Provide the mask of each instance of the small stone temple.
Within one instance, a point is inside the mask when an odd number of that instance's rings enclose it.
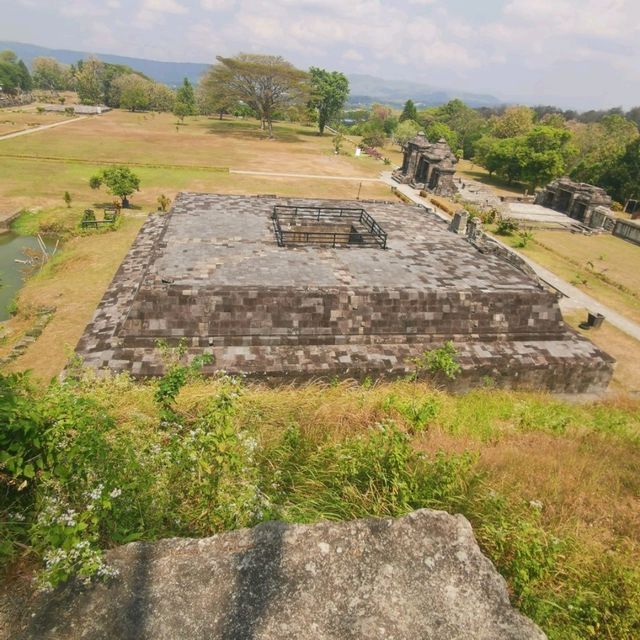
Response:
[[[535,203],[548,208],[564,213],[570,217],[579,221],[588,226],[603,226],[591,224],[594,211],[599,207],[610,209],[612,201],[610,196],[601,188],[584,183],[575,182],[566,177],[563,177],[550,183],[536,195]],[[596,219],[600,221],[600,215]]]
[[[613,359],[564,324],[556,296],[516,263],[473,243],[468,231],[450,232],[447,224],[421,206],[396,202],[323,200],[180,193],[168,215],[152,214],[143,226],[76,348],[87,366],[140,376],[162,375],[164,366],[158,340],[176,345],[183,341],[190,355],[211,354],[215,362],[204,371],[219,369],[274,380],[300,380],[338,375],[352,377],[405,375],[415,370],[411,359],[452,340],[462,372],[455,384],[462,389],[490,381],[497,386],[546,389],[557,392],[597,392],[605,389],[612,375]]]
[[[402,167],[394,171],[393,178],[398,182],[405,184],[411,184],[417,188],[432,191],[435,195],[452,196],[458,191],[454,183],[455,165],[458,160],[446,141],[442,139],[435,143],[429,141],[423,132],[419,132],[415,137],[406,143],[403,150],[404,154]]]

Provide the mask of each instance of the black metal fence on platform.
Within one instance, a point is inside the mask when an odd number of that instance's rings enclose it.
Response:
[[[361,208],[325,207],[274,205],[272,217],[275,234],[279,246],[290,244],[316,244],[332,246],[378,247],[386,249],[387,235],[371,215]]]

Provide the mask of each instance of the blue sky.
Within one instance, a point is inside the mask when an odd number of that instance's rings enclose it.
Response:
[[[634,0],[136,0],[0,0],[0,38],[59,48],[74,49],[175,61],[211,62],[217,54],[230,55],[242,51],[280,54],[302,68],[313,65],[355,73],[366,73],[387,78],[411,79],[440,87],[495,94],[501,98],[584,108],[640,104],[640,1]]]

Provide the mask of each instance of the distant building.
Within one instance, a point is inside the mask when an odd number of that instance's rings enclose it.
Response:
[[[612,198],[601,188],[588,184],[575,182],[566,177],[564,177],[552,182],[536,195],[535,203],[540,205],[563,213],[587,226],[603,226],[599,224],[592,224],[592,217],[596,209],[600,207],[611,208]],[[601,216],[597,216],[599,222]]]
[[[432,191],[435,195],[451,196],[458,192],[454,183],[455,165],[458,160],[446,141],[442,139],[435,143],[431,143],[423,132],[419,132],[415,137],[406,143],[403,150],[404,154],[402,167],[393,172],[393,178],[398,182],[412,185],[417,188]]]

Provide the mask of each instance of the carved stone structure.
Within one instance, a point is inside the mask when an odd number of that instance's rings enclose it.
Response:
[[[554,181],[538,193],[535,200],[536,204],[562,212],[588,226],[592,226],[592,214],[597,207],[603,207],[610,208],[612,201],[610,197],[603,189],[589,184],[575,182],[565,177]],[[599,215],[597,220],[603,220]]]
[[[420,206],[368,201],[334,201],[181,193],[168,216],[152,215],[145,223],[76,348],[88,366],[146,376],[163,374],[164,365],[156,342],[162,339],[173,345],[185,340],[190,356],[209,352],[216,360],[206,371],[218,369],[273,379],[299,379],[345,375],[352,377],[405,375],[414,369],[411,359],[452,339],[463,371],[455,384],[463,390],[491,378],[497,386],[547,389],[558,392],[597,392],[606,388],[612,373],[613,359],[564,324],[555,294],[548,290],[516,262],[450,231],[444,222]],[[298,210],[299,221],[292,220],[291,210]]]
[[[435,143],[429,142],[424,133],[420,132],[404,146],[403,166],[393,173],[394,180],[404,184],[411,184],[420,189],[431,190],[435,195],[452,196],[458,191],[454,183],[455,165],[458,160],[445,140],[441,139]]]

